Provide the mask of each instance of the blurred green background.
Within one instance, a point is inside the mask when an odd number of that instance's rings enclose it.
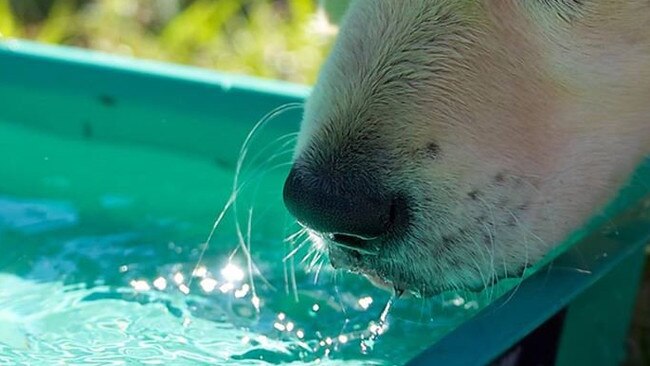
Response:
[[[48,43],[70,45],[136,57],[160,60],[307,84],[314,83],[319,68],[330,47],[336,32],[336,22],[345,9],[347,1],[340,0],[192,0],[0,0],[0,38],[26,38]]]

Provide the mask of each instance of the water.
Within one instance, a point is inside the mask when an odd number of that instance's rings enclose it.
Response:
[[[358,276],[334,271],[309,243],[297,250],[283,239],[296,230],[282,208],[276,185],[257,186],[255,198],[247,201],[266,202],[268,206],[255,206],[249,232],[245,218],[249,215],[245,199],[240,204],[245,241],[250,244],[254,267],[248,264],[232,221],[226,220],[217,231],[200,265],[196,266],[203,243],[218,209],[228,199],[232,174],[209,161],[154,150],[59,138],[0,122],[0,153],[7,158],[7,168],[0,171],[0,365],[61,363],[68,364],[188,364],[242,365],[319,363],[330,365],[402,364],[484,307],[486,300],[464,294],[447,294],[430,300],[400,299],[377,289]]]
[[[89,364],[113,361],[154,363],[195,364],[199,362],[222,365],[237,360],[241,364],[256,364],[260,359],[272,364],[321,360],[325,365],[356,360],[360,364],[400,364],[466,317],[464,300],[435,301],[403,300],[396,303],[398,309],[389,313],[389,295],[375,289],[359,278],[340,273],[335,281],[332,271],[324,264],[318,283],[302,268],[295,269],[299,302],[294,302],[294,293],[284,291],[284,276],[280,255],[268,254],[268,261],[256,261],[276,290],[258,280],[259,312],[255,309],[243,259],[228,260],[228,251],[207,255],[204,266],[193,269],[193,260],[197,255],[197,241],[170,244],[166,239],[173,235],[174,224],[134,228],[78,227],[80,219],[73,206],[55,201],[49,202],[3,197],[0,212],[4,256],[0,263],[0,324],[0,364],[36,364],[55,361]],[[418,341],[406,345],[403,339]],[[477,305],[466,307],[472,312]]]

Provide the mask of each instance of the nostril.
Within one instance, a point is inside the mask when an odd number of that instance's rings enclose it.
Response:
[[[362,248],[366,246],[368,240],[366,239],[350,235],[337,233],[329,234],[331,240],[337,243],[347,247],[354,248]]]

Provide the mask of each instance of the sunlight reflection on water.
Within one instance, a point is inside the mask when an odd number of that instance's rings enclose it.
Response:
[[[24,232],[24,220],[8,220],[6,216],[24,217],[31,206],[26,200],[0,212],[0,236],[10,258],[19,259],[12,272],[0,274],[0,364],[63,362],[88,364],[124,361],[152,364],[242,364],[312,362],[335,365],[399,364],[413,356],[468,314],[453,309],[465,309],[472,301],[459,296],[445,299],[389,301],[389,295],[373,287],[359,277],[336,272],[327,265],[323,266],[321,277],[316,283],[306,264],[295,268],[298,294],[284,288],[286,278],[281,263],[286,253],[279,253],[274,245],[260,246],[257,262],[271,286],[256,281],[257,293],[252,292],[245,260],[228,252],[209,254],[201,265],[195,267],[196,245],[180,243],[168,244],[169,229],[152,227],[116,234],[116,229],[80,227],[61,231],[61,226],[51,226],[44,231]],[[50,209],[61,217],[74,217],[61,212],[64,202],[38,203],[47,221]],[[29,226],[44,228],[37,220],[31,219]],[[301,255],[310,250],[306,245]]]

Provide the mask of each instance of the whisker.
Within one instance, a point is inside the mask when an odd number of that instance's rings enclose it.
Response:
[[[302,103],[288,103],[277,108],[273,110],[263,117],[252,129],[247,136],[240,150],[240,155],[237,164],[233,185],[236,189],[237,186],[239,173],[240,173],[242,166],[248,152],[248,147],[252,139],[259,129],[271,120],[281,114],[287,111],[304,106]]]
[[[269,143],[255,155],[250,159],[250,164],[253,166],[263,165],[270,160],[273,160],[273,154],[270,159],[267,157],[269,153],[268,151],[276,144],[282,142],[282,144],[274,150],[280,150],[285,149],[292,145],[295,141],[298,134],[297,132],[293,132],[281,136]],[[283,154],[294,151],[292,147],[288,149],[277,153],[276,151],[275,155],[279,154]],[[256,164],[257,161],[265,156],[265,163],[260,164]]]
[[[275,290],[275,287],[267,280],[265,276],[263,276],[261,272],[252,259],[252,255],[250,251],[250,246],[246,244],[246,240],[244,238],[239,222],[239,220],[235,219],[235,223],[236,231],[239,241],[239,246],[244,254],[251,270],[252,271],[248,274],[252,277],[256,273],[264,283],[271,289]]]
[[[251,130],[248,134],[242,145],[237,163],[233,180],[233,192],[239,192],[242,188],[239,184],[239,180],[243,165],[247,155],[249,146],[253,138],[258,131],[271,120],[281,114],[289,110],[302,106],[302,103],[290,103],[279,107],[270,112],[261,119]],[[237,195],[233,194],[234,198],[232,203],[232,207],[235,220],[237,234],[243,251],[246,257],[249,262],[249,266],[251,270],[250,277],[254,275],[252,271],[253,267],[260,277],[270,288],[274,288],[266,278],[262,274],[252,261],[252,256],[250,252],[250,246],[246,246],[242,235],[237,212],[237,203],[236,199]]]
[[[228,257],[228,261],[231,262],[235,256],[239,251],[239,246],[235,247],[234,249]]]
[[[310,242],[309,239],[310,238],[305,238],[302,242],[293,249],[284,257],[282,261],[285,262],[290,258],[291,258],[301,249],[308,243]]]
[[[489,249],[490,257],[491,274],[490,278],[490,286],[488,299],[491,301],[493,299],[495,287],[493,285],[494,277],[496,276],[495,255],[496,248],[495,247],[494,235],[490,230],[489,226],[483,225],[490,239],[490,251]]]
[[[347,317],[347,310],[344,303],[343,303],[338,284],[338,277],[339,271],[334,271],[334,285],[335,293],[343,314]]]
[[[305,255],[301,261],[298,263],[302,265],[303,264],[309,260],[311,256],[315,254],[316,252],[315,248],[311,248]]]
[[[502,304],[499,308],[504,306],[512,299],[519,289],[523,282],[523,278],[527,269],[529,258],[529,247],[528,236],[526,235],[524,236],[525,258],[524,267],[522,275],[522,280],[517,283],[517,284],[509,296]],[[525,229],[520,223],[517,217],[511,212],[513,211],[508,210],[509,213],[513,218],[518,226]]]
[[[227,202],[221,211],[218,215],[208,236],[202,247],[200,252],[196,263],[193,269],[192,273],[196,272],[200,266],[203,260],[205,254],[209,246],[211,240],[217,228],[225,216],[226,213],[230,207],[231,207],[235,200],[236,195],[232,194]],[[193,275],[188,282],[188,287],[190,287],[193,281]]]
[[[318,261],[322,258],[323,254],[322,252],[318,252],[314,257],[310,263],[308,267],[310,272],[312,271]]]
[[[286,295],[288,295],[290,294],[289,285],[289,280],[288,265],[286,261],[284,261],[282,262],[283,266],[284,286],[284,290]]]
[[[289,140],[284,142],[278,149],[280,151],[277,151],[272,155],[265,160],[264,163],[260,164],[262,166],[268,164],[279,157],[288,154],[293,154],[294,152],[294,148],[293,146],[297,140],[294,136],[293,138]]]
[[[489,237],[490,241],[490,262],[492,272],[490,278],[491,282],[496,275],[495,255],[496,257],[496,246],[495,239],[497,223],[492,206],[488,204],[485,200],[480,197],[477,197],[480,202],[487,208],[490,214],[491,218],[491,225],[484,224],[483,226],[487,233]],[[490,300],[494,295],[495,287],[491,286],[489,290],[488,297]],[[490,225],[493,229],[491,230]]]
[[[313,256],[318,255],[316,254],[320,251],[319,250],[316,246],[312,246],[308,251],[301,261],[300,264],[303,264]]]
[[[292,165],[292,162],[288,162],[280,163],[263,170],[259,172],[255,175],[250,177],[240,185],[240,192],[244,188],[249,186],[249,184],[254,183],[258,183],[254,190],[251,198],[252,202],[256,202],[259,191],[260,183],[265,175],[270,173],[278,169],[284,168],[284,167]],[[233,208],[234,212],[236,209],[234,206]],[[269,206],[269,210],[271,209]]]
[[[249,185],[251,182],[260,183],[263,177],[272,172],[278,169],[283,168],[287,166],[291,166],[293,163],[289,157],[288,161],[284,161],[267,167],[268,164],[272,162],[272,158],[273,159],[282,155],[277,153],[274,157],[270,158],[263,164],[259,166],[257,170],[252,173],[250,173],[246,180],[240,185],[240,191],[244,187]],[[283,153],[284,154],[288,154],[288,151]]]
[[[424,321],[425,312],[426,300],[425,298],[421,298],[420,312],[420,316],[418,321],[421,323],[425,322]]]
[[[253,298],[258,298],[257,294],[254,279],[252,258],[250,254],[251,252],[251,232],[253,208],[251,207],[249,210],[247,230],[247,240],[248,246],[247,255],[247,259],[249,278],[250,285]],[[260,310],[256,305],[255,307],[258,313]]]
[[[469,256],[469,257],[473,262],[476,267],[480,277],[483,284],[486,290],[489,285],[488,279],[487,279],[482,270],[480,265],[477,260],[473,256]],[[474,241],[478,246],[478,244],[474,238],[471,239]]]
[[[319,276],[323,266],[325,262],[324,260],[321,260],[316,270],[314,278],[314,284],[315,286],[318,282]]]
[[[260,128],[279,115],[294,108],[302,107],[303,103],[288,103],[277,108],[268,113],[254,125],[241,146],[239,156],[236,165],[231,194],[223,208],[217,216],[205,242],[202,246],[196,263],[194,267],[193,272],[197,270],[201,264],[216,230],[228,211],[232,207],[236,212],[236,202],[239,191],[238,186],[238,181],[242,166],[247,154],[249,144],[253,137]],[[188,288],[193,283],[193,277],[189,277]],[[237,216],[235,211],[235,218]]]
[[[296,278],[295,261],[293,256],[290,261],[290,265],[291,273],[290,271],[291,277],[291,283],[295,302],[298,303],[299,301]]]
[[[301,228],[296,232],[292,234],[291,234],[282,241],[287,242],[293,242],[298,238],[308,232],[306,228]]]

